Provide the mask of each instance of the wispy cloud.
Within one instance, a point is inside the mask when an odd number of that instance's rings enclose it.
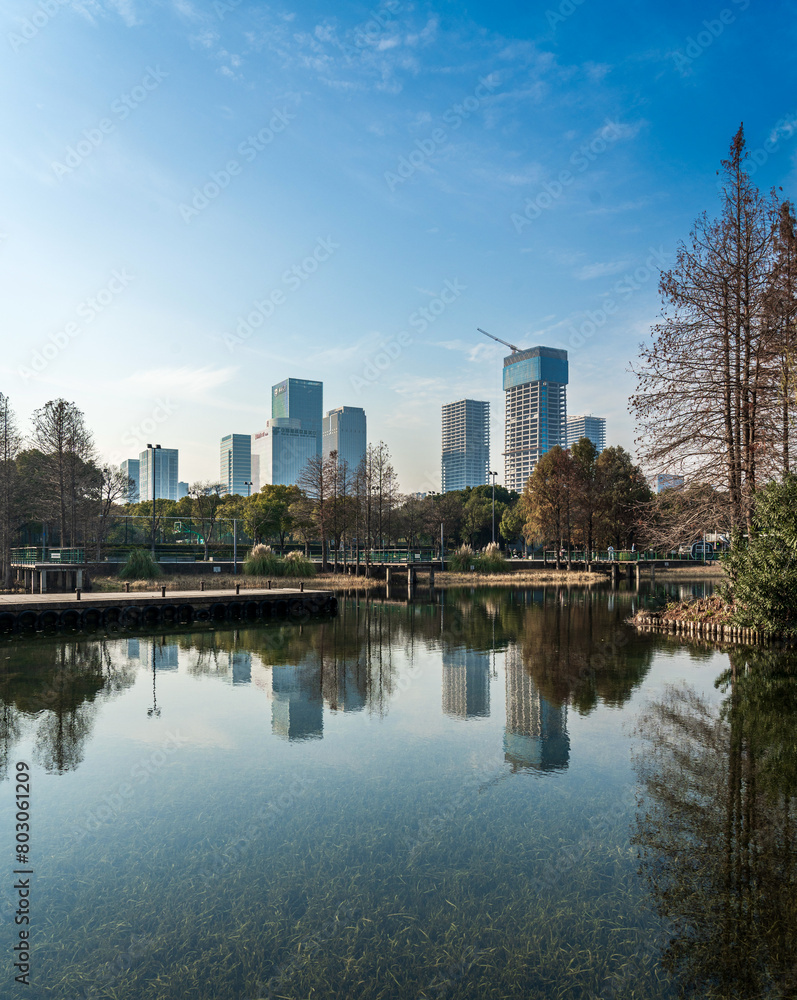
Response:
[[[626,269],[629,265],[629,260],[615,260],[617,261],[597,262],[583,266],[576,274],[577,279],[583,281],[589,280],[614,274]]]
[[[219,368],[214,368],[208,365],[200,368],[180,367],[165,367],[139,371],[131,374],[124,381],[129,385],[155,393],[169,392],[176,395],[192,395],[215,388],[228,382],[233,378],[238,369],[231,366]]]

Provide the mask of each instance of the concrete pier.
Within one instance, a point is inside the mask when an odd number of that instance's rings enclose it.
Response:
[[[154,592],[121,592],[94,594],[33,594],[0,596],[0,632],[62,628],[133,627],[146,624],[189,624],[193,622],[223,622],[229,620],[284,618],[300,621],[316,614],[334,614],[337,609],[337,598],[329,591],[310,591],[302,589],[281,589],[230,591],[173,591],[160,587]]]

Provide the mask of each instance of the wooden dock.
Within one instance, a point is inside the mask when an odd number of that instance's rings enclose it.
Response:
[[[154,592],[130,592],[97,593],[0,595],[0,633],[61,628],[134,627],[138,625],[187,624],[194,622],[222,622],[234,620],[285,619],[299,622],[317,614],[334,614],[337,609],[337,599],[331,591],[295,589],[253,589],[218,591],[195,590],[189,591],[171,591],[161,588]]]

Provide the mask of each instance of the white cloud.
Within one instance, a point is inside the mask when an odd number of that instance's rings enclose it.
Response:
[[[217,387],[230,381],[239,369],[231,366],[215,369],[208,365],[200,368],[191,368],[184,366],[171,368],[167,367],[139,371],[130,375],[124,380],[126,384],[153,393],[167,392],[177,395],[194,395]]]
[[[629,261],[625,260],[617,260],[606,262],[597,262],[583,266],[576,274],[577,279],[583,281],[614,274],[625,269],[629,266]]]

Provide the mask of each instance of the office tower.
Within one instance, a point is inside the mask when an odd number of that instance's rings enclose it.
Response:
[[[465,399],[442,406],[442,493],[488,484],[490,468],[489,402]]]
[[[478,651],[471,649],[455,649],[443,651],[442,660],[443,677],[442,694],[442,706],[444,714],[463,719],[490,717],[490,692],[489,687],[490,665],[490,652]]]
[[[322,454],[323,390],[323,382],[289,378],[272,387],[272,419],[283,419],[300,420],[302,429],[311,431],[315,434],[317,443],[316,454]]]
[[[569,763],[570,743],[567,728],[567,705],[555,705],[540,694],[533,679],[525,667],[519,646],[511,643],[505,655],[506,697],[506,723],[504,739],[504,754],[513,771],[524,770],[546,771],[567,769]]]
[[[126,502],[131,503],[135,503],[139,502],[140,496],[139,482],[140,472],[140,459],[126,459],[121,464],[122,473],[128,477],[133,483],[127,497]]]
[[[219,481],[223,487],[222,494],[237,494],[243,496],[249,495],[251,479],[251,460],[252,442],[251,435],[245,434],[229,434],[221,438],[220,447],[220,472]]]
[[[189,495],[189,486],[188,482],[182,481],[178,481],[178,500],[182,499]]]
[[[341,406],[328,412],[323,418],[323,455],[326,459],[333,451],[337,451],[339,462],[346,462],[352,474],[356,471],[366,453],[367,442],[366,415],[364,409],[357,407]]]
[[[655,481],[655,491],[657,494],[666,489],[680,489],[684,487],[685,483],[684,477],[670,474],[657,474]]]
[[[160,445],[153,446],[148,444],[146,450],[140,453],[139,460],[140,465],[139,492],[142,500],[149,500],[153,498],[153,481],[155,499],[165,499],[178,500],[178,449],[162,449]]]
[[[521,493],[538,460],[555,445],[566,447],[566,388],[568,381],[568,360],[566,351],[544,347],[535,347],[528,350],[515,352],[504,359],[503,386],[505,393],[505,465],[504,486]]]
[[[606,418],[595,417],[591,415],[567,416],[567,436],[566,445],[569,449],[583,437],[588,438],[593,444],[599,454],[606,448]]]
[[[310,459],[320,454],[314,430],[304,428],[300,420],[291,418],[276,418],[267,422],[266,429],[252,436],[251,464],[252,494],[266,485],[295,485]]]

